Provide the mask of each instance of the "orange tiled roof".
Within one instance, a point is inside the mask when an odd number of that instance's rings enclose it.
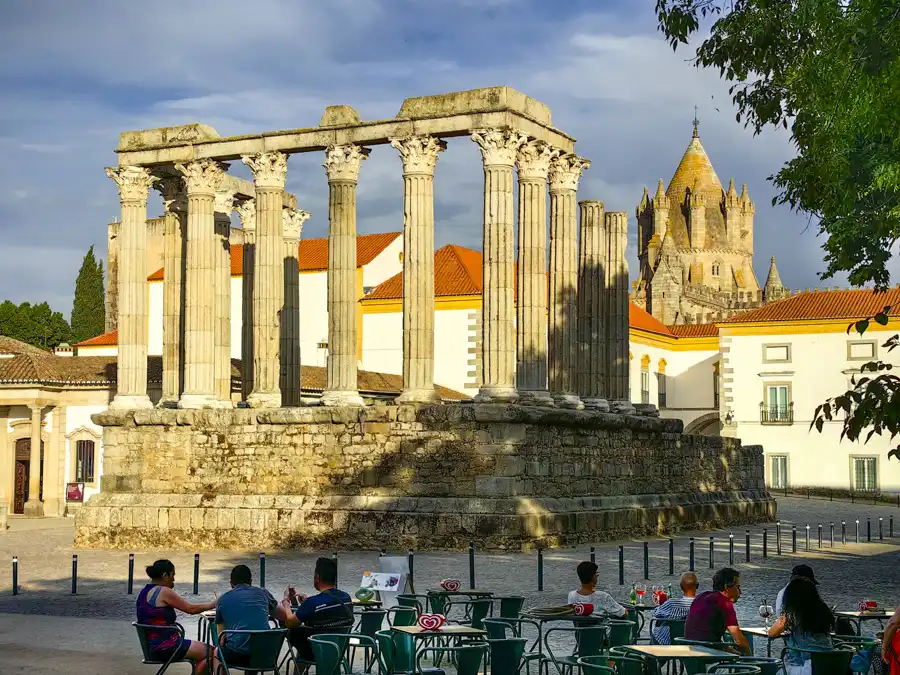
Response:
[[[702,323],[700,324],[687,324],[671,325],[667,327],[672,334],[679,338],[718,337],[718,328],[716,324],[712,323]]]
[[[744,313],[738,314],[720,323],[725,324],[790,321],[810,321],[834,319],[858,319],[873,315],[889,305],[895,306],[889,315],[900,316],[900,310],[896,306],[900,301],[900,289],[895,288],[876,295],[871,289],[832,290],[804,292]]]
[[[435,297],[477,295],[482,294],[482,254],[478,251],[454,245],[447,245],[435,252],[434,268],[435,272]],[[398,273],[377,286],[365,299],[402,299],[402,273]]]
[[[629,321],[630,327],[645,331],[669,336],[673,336],[667,327],[643,309],[639,307],[632,302],[629,302]]]
[[[117,329],[80,342],[75,345],[75,347],[88,347],[111,346],[116,346],[118,343],[118,334]]]
[[[328,238],[319,238],[315,239],[301,240],[298,250],[298,261],[300,271],[319,271],[326,270],[328,266]],[[368,264],[400,236],[400,232],[369,234],[357,236],[357,266],[360,267]],[[242,245],[231,245],[231,276],[239,276],[243,275],[243,264]],[[148,281],[158,281],[164,278],[163,269],[159,269],[148,277]]]

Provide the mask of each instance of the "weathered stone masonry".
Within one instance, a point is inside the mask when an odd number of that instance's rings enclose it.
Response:
[[[111,411],[94,416],[104,428],[105,464],[102,493],[78,514],[76,541],[80,546],[226,548],[235,549],[315,546],[462,548],[473,537],[486,549],[563,545],[705,525],[724,526],[774,517],[775,505],[764,488],[761,447],[743,447],[734,439],[681,435],[681,421],[593,412],[494,404],[412,407],[333,408]]]

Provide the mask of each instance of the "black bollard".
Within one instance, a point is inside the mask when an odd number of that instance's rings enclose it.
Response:
[[[846,522],[842,520],[841,525],[841,541],[842,545],[846,545]]]
[[[474,541],[469,541],[469,577],[470,589],[475,589],[475,546]]]
[[[734,536],[731,531],[729,534],[729,565],[732,566],[734,565]]]
[[[13,595],[17,595],[19,586],[18,585],[18,557],[13,555],[12,562],[12,573]]]
[[[797,532],[796,527],[794,524],[792,527],[792,553],[797,553]]]
[[[750,532],[750,530],[746,530],[745,537],[745,562],[750,562],[751,560]]]
[[[199,579],[200,557],[200,553],[195,553],[194,556],[193,582],[193,586],[192,590],[194,595],[199,595]]]
[[[73,554],[72,559],[72,569],[71,590],[71,594],[77,594],[77,576],[78,558],[77,554]]]
[[[855,523],[856,525],[856,530],[855,543],[859,544],[859,519],[856,519]]]
[[[763,530],[763,540],[762,557],[765,559],[768,555],[768,541],[767,530],[765,527]]]
[[[333,552],[332,557],[333,560],[335,565],[335,586],[339,585],[338,584],[338,567],[339,561],[338,554],[337,552]]]
[[[596,563],[596,558],[595,547],[591,545],[590,550],[590,560],[592,563]]]
[[[808,523],[805,528],[806,532],[806,551],[808,552],[810,549],[810,527]]]
[[[817,524],[818,544],[818,548],[822,550],[822,526],[821,524]]]
[[[889,537],[892,538],[894,537],[894,519],[892,514],[889,519]]]
[[[643,544],[643,561],[644,579],[649,581],[649,543],[645,541]]]
[[[776,526],[776,555],[780,556],[782,552],[781,549],[781,525],[780,521],[777,521]]]
[[[709,568],[714,570],[714,537],[710,535],[709,540]]]
[[[671,538],[669,538],[668,545],[669,571],[669,576],[674,575],[674,540]]]
[[[263,552],[259,552],[259,585],[261,588],[265,588],[266,574],[266,554]]]
[[[830,548],[834,548],[834,530],[835,532],[834,522],[830,522]]]
[[[883,517],[879,517],[879,524],[878,522],[879,530],[879,541],[883,541],[884,537],[883,536]]]
[[[538,560],[537,564],[538,568],[537,572],[538,576],[538,592],[543,591],[543,549],[538,547]]]
[[[624,566],[624,546],[618,546],[618,556],[619,578],[619,585],[624,586],[625,581]]]
[[[871,542],[871,518],[867,517],[867,542]]]
[[[695,571],[695,542],[692,536],[689,543],[689,571]]]
[[[414,551],[411,549],[409,549],[407,555],[409,579],[410,588],[414,593]]]
[[[133,595],[134,564],[134,553],[129,554],[128,569],[127,595]]]

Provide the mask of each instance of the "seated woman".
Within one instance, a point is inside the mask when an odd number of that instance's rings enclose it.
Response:
[[[195,615],[205,611],[215,609],[216,603],[193,604],[180,597],[174,590],[175,568],[170,560],[158,560],[145,569],[151,581],[139,593],[136,604],[137,622],[141,624],[160,626],[173,626],[176,621],[176,609],[187,614]],[[195,675],[206,672],[207,645],[186,639],[179,645],[180,635],[176,629],[163,630],[149,631],[147,636],[149,645],[155,660],[166,661],[174,655],[173,661],[192,659],[195,663]]]
[[[789,630],[790,634],[786,639],[788,649],[784,658],[785,667],[787,675],[799,675],[810,658],[809,653],[797,650],[809,649],[816,650],[830,650],[834,648],[831,637],[835,619],[830,609],[819,596],[815,583],[805,578],[795,578],[785,587],[783,613],[768,632],[770,637],[778,637]]]

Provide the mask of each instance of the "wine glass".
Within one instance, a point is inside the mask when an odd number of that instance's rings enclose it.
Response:
[[[764,619],[766,629],[770,628],[769,627],[769,618],[774,614],[774,610],[772,606],[768,604],[764,598],[762,603],[759,607],[759,616]]]
[[[638,605],[644,606],[644,596],[647,590],[646,585],[642,583],[636,585],[636,593],[638,600]]]
[[[654,584],[652,587],[652,597],[654,605],[660,605],[662,598],[662,593],[664,593],[664,587],[660,584]]]

